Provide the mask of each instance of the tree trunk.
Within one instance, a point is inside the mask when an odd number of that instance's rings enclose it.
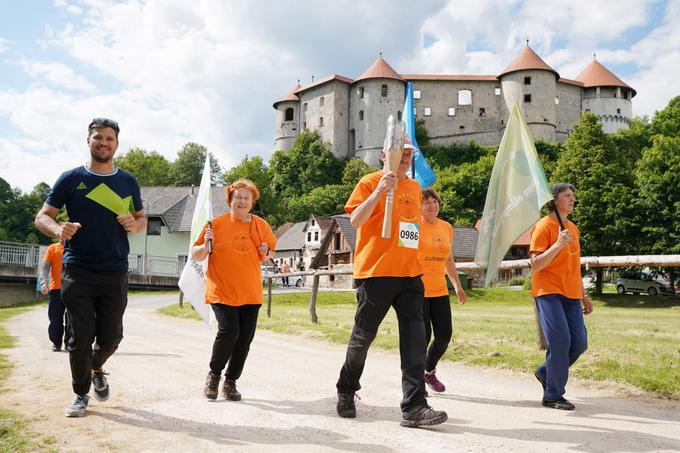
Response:
[[[598,267],[597,269],[596,267],[596,281],[595,294],[599,296],[600,295],[602,295],[603,285],[603,269],[602,267]]]

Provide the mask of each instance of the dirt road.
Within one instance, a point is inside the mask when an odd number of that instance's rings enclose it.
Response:
[[[625,452],[680,451],[680,404],[638,397],[632,398],[615,397],[615,392],[572,382],[567,396],[578,406],[573,413],[540,407],[540,387],[533,377],[443,363],[438,373],[448,386],[447,392],[428,399],[433,408],[449,412],[448,423],[429,429],[407,429],[399,426],[400,375],[398,354],[375,351],[370,352],[362,383],[356,420],[340,419],[335,413],[335,384],[345,348],[300,337],[284,336],[258,330],[239,387],[244,399],[240,402],[207,402],[201,394],[213,337],[200,322],[176,319],[158,314],[156,308],[174,302],[174,296],[133,296],[125,316],[125,339],[107,365],[112,396],[105,404],[92,400],[87,417],[70,420],[61,414],[72,399],[67,353],[52,353],[47,336],[46,306],[13,318],[7,327],[18,339],[17,347],[7,352],[16,366],[6,385],[12,390],[0,394],[0,406],[15,410],[33,421],[33,430],[54,435],[58,440],[55,446],[62,451],[185,451],[346,451],[357,452],[518,451]]]

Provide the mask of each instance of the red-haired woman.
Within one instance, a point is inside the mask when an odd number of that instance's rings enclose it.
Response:
[[[241,375],[256,328],[258,313],[262,302],[261,259],[273,256],[276,240],[268,222],[250,213],[259,197],[259,191],[253,182],[241,178],[226,188],[227,203],[230,207],[230,212],[213,219],[211,227],[206,226],[192,248],[192,259],[201,261],[209,254],[208,243],[212,240],[212,252],[209,256],[206,284],[205,302],[210,304],[218,324],[218,329],[213,346],[210,367],[203,393],[206,398],[213,400],[217,398],[221,372],[226,367],[225,380],[222,389],[222,397],[236,402],[242,398],[236,387],[236,381]]]

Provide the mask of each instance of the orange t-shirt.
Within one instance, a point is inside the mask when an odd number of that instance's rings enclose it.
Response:
[[[419,228],[422,191],[420,185],[414,180],[407,178],[399,181],[394,196],[392,223],[392,233],[389,239],[382,239],[382,229],[386,195],[382,195],[368,220],[358,228],[355,251],[353,277],[357,279],[388,276],[401,277],[414,277],[422,274],[422,268],[417,259],[418,247],[412,248],[400,246],[399,234],[401,225],[404,229],[409,228],[413,239],[413,232]],[[362,203],[367,199],[376,188],[384,173],[382,170],[364,176],[357,184],[345,205],[344,210],[350,214]]]
[[[550,264],[541,270],[532,273],[532,297],[536,297],[551,294],[559,294],[572,299],[582,299],[583,291],[580,269],[580,256],[579,233],[578,228],[572,222],[565,220],[565,227],[571,232],[572,242],[558,253]],[[530,253],[542,253],[552,246],[557,241],[560,231],[558,221],[550,216],[546,216],[536,223],[531,233]]]
[[[57,290],[61,288],[62,259],[64,247],[61,241],[50,245],[46,250],[44,257],[44,261],[50,263],[50,275],[49,290]]]
[[[440,219],[435,219],[438,221],[434,224],[429,224],[423,220],[420,225],[420,240],[418,252],[418,259],[422,266],[424,273],[422,277],[425,290],[424,297],[436,297],[448,295],[449,293],[446,280],[446,264],[447,260],[451,255],[451,249],[453,237],[453,230],[450,224]]]
[[[232,306],[240,306],[248,304],[262,304],[262,288],[260,258],[257,248],[262,242],[266,242],[271,251],[275,249],[276,239],[268,223],[259,217],[251,214],[251,221],[246,222],[231,218],[233,217],[228,213],[213,219],[212,228],[214,236],[212,248],[213,252],[209,257],[206,284],[205,303],[219,303]],[[204,235],[206,227],[204,227],[194,245],[202,245],[204,241]]]

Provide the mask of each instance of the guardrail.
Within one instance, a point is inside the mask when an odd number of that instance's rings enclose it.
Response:
[[[627,256],[581,257],[581,266],[586,268],[607,267],[650,266],[673,267],[680,266],[680,255],[633,255]],[[274,278],[301,276],[313,276],[313,281],[309,309],[310,320],[314,323],[318,323],[318,317],[316,311],[316,304],[318,293],[320,276],[327,275],[352,275],[352,270],[345,269],[341,270],[316,270],[293,272],[283,274],[279,273],[267,277],[267,316],[271,318],[272,288],[272,282]],[[504,261],[500,264],[499,269],[517,269],[530,267],[530,259]],[[482,267],[472,262],[456,263],[457,270],[485,270]]]
[[[40,247],[36,244],[25,244],[0,241],[0,264],[12,266],[34,267],[38,266],[40,258]]]

